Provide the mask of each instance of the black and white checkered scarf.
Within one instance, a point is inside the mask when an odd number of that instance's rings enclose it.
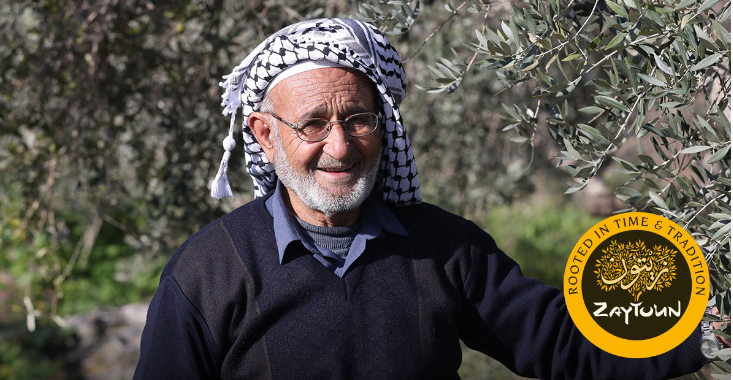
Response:
[[[235,146],[233,135],[236,110],[242,107],[246,168],[254,183],[255,197],[260,197],[275,188],[277,179],[274,169],[248,126],[248,116],[259,109],[267,87],[278,74],[296,63],[307,60],[327,60],[344,67],[357,69],[367,75],[374,83],[379,94],[382,117],[381,124],[382,154],[379,168],[381,180],[377,184],[383,194],[383,201],[401,205],[421,202],[417,171],[410,143],[398,108],[405,95],[405,76],[399,55],[381,32],[371,24],[351,19],[317,19],[305,21],[286,27],[268,38],[254,49],[220,84],[225,90],[222,103],[224,115],[231,115],[229,134],[224,141],[225,154],[216,177],[212,185],[211,196],[218,198],[232,196],[226,173],[230,152]]]

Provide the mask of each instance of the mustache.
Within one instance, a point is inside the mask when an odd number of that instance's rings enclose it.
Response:
[[[325,153],[323,153],[314,164],[314,169],[321,168],[344,169],[354,166],[354,165],[362,163],[363,159],[357,156],[350,157],[343,161],[335,158]]]

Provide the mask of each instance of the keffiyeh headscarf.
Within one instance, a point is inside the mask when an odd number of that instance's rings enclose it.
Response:
[[[248,115],[259,110],[267,88],[280,73],[299,62],[327,60],[341,67],[357,69],[363,73],[374,83],[380,99],[382,152],[379,166],[381,177],[377,185],[381,190],[384,201],[402,205],[421,202],[416,166],[398,107],[404,98],[406,86],[402,64],[397,52],[378,29],[367,23],[350,19],[319,19],[301,22],[282,29],[257,46],[219,85],[226,89],[222,97],[223,114],[231,117],[228,136],[224,140],[225,153],[218,172],[212,184],[211,195],[216,198],[231,197],[232,193],[226,174],[228,160],[235,145],[233,136],[235,115],[238,108],[242,107],[246,168],[253,180],[256,198],[264,195],[275,188],[277,179],[274,169],[248,126]]]

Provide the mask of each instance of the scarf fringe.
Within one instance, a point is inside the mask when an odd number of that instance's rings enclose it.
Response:
[[[223,144],[225,151],[218,171],[211,185],[211,196],[218,199],[225,198],[231,198],[233,195],[229,181],[227,176],[228,162],[231,156],[231,150],[237,145],[232,135],[229,135],[224,139]]]

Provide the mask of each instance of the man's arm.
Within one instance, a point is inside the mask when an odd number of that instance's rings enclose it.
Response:
[[[545,379],[557,378],[594,379],[610,378],[623,379],[641,379],[668,378],[696,371],[706,362],[700,350],[700,332],[696,331],[681,345],[668,353],[647,359],[628,359],[609,354],[597,348],[578,331],[568,313],[561,289],[546,286],[534,279],[523,277],[518,265],[497,248],[492,238],[472,223],[471,267],[464,284],[469,304],[461,333],[463,340],[468,346],[495,358],[520,375],[539,377]]]
[[[185,296],[172,276],[165,274],[148,310],[147,321],[142,335],[140,359],[133,379],[220,379],[221,357],[220,350],[211,335],[205,320]]]

